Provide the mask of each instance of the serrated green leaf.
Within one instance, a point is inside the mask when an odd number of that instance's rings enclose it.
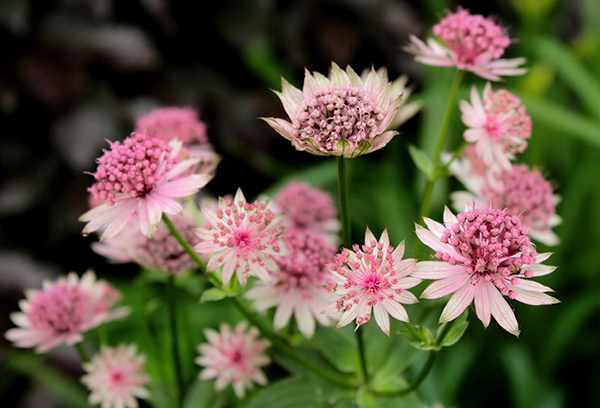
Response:
[[[414,326],[408,323],[405,323],[405,328],[401,329],[399,332],[406,341],[414,347],[423,350],[427,350],[440,349],[433,337],[429,329],[423,326]]]
[[[200,303],[212,302],[221,300],[227,297],[227,293],[223,290],[219,288],[211,288],[206,290],[202,293],[202,294],[200,298]]]
[[[411,157],[417,168],[423,172],[427,177],[430,181],[434,175],[434,165],[429,156],[422,150],[413,145],[409,145],[408,149]]]

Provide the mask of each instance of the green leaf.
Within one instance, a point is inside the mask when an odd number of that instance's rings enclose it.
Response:
[[[467,328],[469,324],[467,319],[468,315],[468,311],[465,311],[464,313],[452,322],[447,324],[451,324],[450,328],[444,336],[441,339],[440,336],[443,332],[444,328],[442,325],[438,330],[437,342],[439,345],[439,347],[446,347],[454,345],[463,335]]]
[[[429,350],[440,349],[433,337],[429,329],[423,326],[414,326],[409,323],[405,323],[405,328],[399,330],[399,334],[402,335],[405,340],[414,347],[421,350]]]
[[[212,288],[205,290],[202,294],[200,298],[200,303],[219,301],[227,297],[227,293],[223,290],[219,288]]]
[[[434,175],[435,166],[431,159],[427,154],[427,153],[413,145],[409,145],[408,149],[411,157],[417,168],[425,174],[430,181]]]
[[[184,399],[183,408],[219,408],[227,405],[227,393],[223,392],[219,392],[215,390],[213,381],[201,380],[197,377],[193,384],[189,387]]]

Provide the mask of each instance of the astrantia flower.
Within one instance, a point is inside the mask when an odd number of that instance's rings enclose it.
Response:
[[[35,347],[37,352],[43,352],[48,351],[64,342],[70,346],[83,340],[82,333],[103,323],[127,315],[127,308],[112,309],[115,303],[121,298],[121,294],[104,280],[97,281],[95,274],[91,271],[87,271],[80,279],[74,272],[53,282],[43,281],[43,290],[26,290],[26,298],[19,303],[22,312],[16,312],[11,315],[11,320],[19,327],[8,330],[5,335],[8,340],[15,342],[15,346],[24,348]]]
[[[393,93],[384,68],[378,71],[372,70],[362,78],[349,66],[345,71],[333,62],[329,78],[319,73],[311,73],[306,70],[303,89],[299,90],[282,78],[282,92],[276,92],[291,122],[276,118],[263,118],[266,122],[285,138],[291,141],[295,149],[318,155],[331,155],[349,157],[354,157],[377,150],[385,146],[397,132],[387,130],[399,109],[401,94]]]
[[[417,101],[409,100],[412,92],[413,91],[412,86],[407,86],[408,80],[408,75],[403,75],[392,82],[391,87],[390,94],[395,95],[402,95],[400,105],[396,115],[389,126],[391,128],[396,128],[414,116],[423,106],[423,101]],[[366,79],[369,71],[365,70],[362,75],[363,79]]]
[[[321,234],[326,237],[330,243],[337,243],[340,225],[337,215],[337,211],[330,193],[302,182],[291,182],[287,184],[275,195],[274,200],[284,213],[281,222],[288,229],[307,229]]]
[[[186,252],[164,224],[160,224],[156,232],[152,238],[145,237],[134,222],[127,226],[116,236],[103,241],[92,243],[92,249],[97,253],[107,258],[110,262],[121,263],[134,262],[145,267],[161,269],[169,273],[177,274],[195,268],[196,264]],[[170,219],[189,244],[194,245],[200,241],[193,231],[197,226],[194,220],[187,216],[175,216]]]
[[[164,107],[155,109],[146,115],[140,117],[136,122],[136,131],[145,134],[149,137],[156,137],[169,144],[174,139],[181,141],[183,145],[179,152],[179,159],[195,158],[199,159],[198,168],[195,173],[213,173],[217,166],[220,160],[220,156],[214,152],[207,135],[207,128],[206,124],[200,121],[197,114],[192,108],[186,107]]]
[[[440,323],[451,321],[456,318],[473,302],[478,317],[487,328],[492,315],[502,328],[515,335],[519,334],[518,322],[510,306],[503,296],[531,305],[557,304],[558,300],[546,294],[551,289],[528,278],[550,274],[556,268],[540,264],[549,257],[550,253],[538,254],[527,235],[528,229],[520,222],[519,217],[508,215],[505,210],[488,208],[484,209],[472,209],[455,215],[446,207],[444,214],[444,225],[424,217],[427,228],[416,225],[416,232],[420,240],[435,251],[435,257],[442,260],[419,262],[412,276],[424,279],[437,279],[422,292],[422,298],[438,298],[452,294],[440,317]]]
[[[96,182],[90,189],[91,195],[106,202],[81,215],[80,221],[88,222],[83,231],[84,235],[105,227],[100,240],[115,236],[129,222],[137,218],[142,233],[151,238],[157,228],[163,213],[180,214],[183,210],[181,205],[175,198],[187,197],[195,193],[209,181],[211,176],[207,174],[187,174],[187,171],[198,163],[198,159],[190,159],[179,162],[177,154],[181,144],[175,141],[169,145],[157,138],[149,138],[140,133],[134,133],[122,142],[111,143],[111,149],[98,159],[98,167],[94,175]]]
[[[469,158],[465,157],[454,162],[449,169],[470,191],[458,191],[451,194],[454,209],[460,211],[470,204],[482,209],[488,207],[506,209],[508,215],[515,215],[519,216],[521,223],[529,228],[529,236],[538,241],[550,246],[559,244],[559,238],[551,229],[561,223],[561,219],[556,213],[556,206],[560,200],[559,196],[554,194],[550,182],[546,180],[539,169],[530,170],[528,166],[524,164],[513,165],[510,170],[500,169],[494,172],[482,174],[470,170],[471,166]]]
[[[100,404],[102,408],[138,408],[138,403],[136,398],[147,399],[150,395],[148,390],[144,386],[151,380],[144,372],[143,365],[145,361],[145,356],[136,354],[136,345],[126,346],[122,344],[116,348],[102,347],[99,353],[94,356],[89,363],[85,363],[83,367],[87,374],[80,379],[91,392],[88,400],[90,404]]]
[[[280,271],[271,273],[271,284],[259,281],[246,294],[247,298],[254,300],[254,307],[261,312],[275,306],[274,329],[280,329],[286,326],[293,314],[300,332],[307,338],[311,338],[315,330],[315,319],[321,324],[326,326],[331,324],[334,317],[322,314],[323,309],[333,302],[337,296],[327,292],[324,288],[328,275],[327,266],[334,261],[337,250],[336,246],[328,244],[323,237],[316,233],[308,230],[292,229],[281,236],[291,254],[275,258]]]
[[[201,344],[198,348],[200,355],[195,361],[199,365],[205,367],[200,374],[200,379],[209,379],[216,378],[215,387],[218,391],[223,389],[231,383],[236,394],[240,399],[244,397],[246,389],[251,389],[254,383],[265,385],[267,380],[260,368],[269,364],[270,360],[264,352],[269,343],[264,340],[257,340],[258,330],[253,327],[246,331],[246,326],[244,322],[232,327],[224,323],[220,327],[220,332],[210,329],[205,329],[204,334],[209,343]]]
[[[486,79],[498,82],[502,76],[512,76],[525,74],[526,70],[517,67],[525,62],[525,58],[505,59],[500,59],[511,42],[504,28],[492,20],[481,15],[471,15],[468,10],[459,8],[455,13],[448,13],[438,24],[433,27],[433,33],[442,42],[429,38],[426,43],[414,36],[410,36],[411,44],[405,48],[406,51],[416,55],[416,60],[424,64],[436,66],[454,66],[461,70],[466,70]]]
[[[344,311],[337,326],[342,328],[355,319],[357,327],[369,321],[373,312],[377,323],[383,332],[389,335],[390,327],[389,316],[401,321],[409,322],[408,314],[401,303],[410,304],[417,302],[416,297],[406,289],[416,286],[422,280],[409,276],[415,268],[416,259],[402,259],[405,247],[403,242],[395,248],[389,244],[388,232],[384,231],[378,241],[368,228],[365,235],[365,244],[361,246],[355,244],[352,251],[345,248],[337,256],[336,262],[330,265],[330,271],[334,279],[326,284],[328,291],[338,294],[338,299],[323,312],[328,313]]]
[[[485,87],[481,98],[474,86],[471,91],[471,102],[460,100],[460,107],[462,114],[462,120],[468,128],[464,133],[465,140],[470,143],[475,143],[475,151],[487,166],[499,166],[504,169],[510,169],[512,160],[515,154],[523,152],[527,146],[527,140],[531,135],[532,121],[518,97],[504,89],[493,92],[489,81]]]
[[[235,271],[240,284],[245,285],[249,276],[253,275],[265,281],[270,281],[268,270],[278,270],[272,258],[283,254],[279,235],[283,229],[277,225],[281,214],[277,215],[263,202],[258,200],[248,204],[242,192],[239,188],[233,200],[220,198],[217,210],[202,206],[202,213],[207,223],[205,227],[196,229],[196,233],[203,241],[195,246],[195,250],[202,254],[213,255],[207,264],[207,272],[215,271],[222,265],[222,279],[224,284],[228,284]]]

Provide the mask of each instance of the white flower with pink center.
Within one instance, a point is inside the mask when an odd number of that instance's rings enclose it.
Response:
[[[458,160],[450,166],[450,170],[470,191],[458,191],[451,194],[454,209],[459,211],[467,205],[474,205],[476,209],[489,207],[506,209],[507,214],[519,216],[521,223],[528,227],[530,237],[546,245],[553,246],[559,244],[560,239],[551,229],[561,223],[561,219],[556,213],[556,206],[560,200],[560,196],[553,194],[552,184],[546,180],[539,169],[531,169],[525,164],[513,165],[510,170],[499,169],[493,172],[483,174],[471,171],[470,159],[466,157]]]
[[[233,327],[223,323],[220,327],[220,332],[210,329],[205,329],[204,334],[209,343],[201,344],[198,348],[200,355],[195,361],[199,365],[205,367],[200,374],[200,379],[211,379],[216,378],[215,389],[221,390],[231,383],[235,393],[239,398],[244,398],[245,390],[253,388],[253,382],[264,386],[268,380],[259,368],[269,364],[270,360],[265,354],[265,350],[268,345],[267,340],[258,340],[258,330],[253,327],[246,331],[246,324],[242,322]]]
[[[206,124],[202,122],[198,119],[198,114],[191,107],[161,107],[153,110],[149,113],[137,119],[136,124],[136,132],[145,134],[149,137],[155,137],[169,143],[174,139],[181,141],[183,145],[179,151],[179,159],[195,158],[200,160],[194,173],[208,173],[213,174],[220,160],[220,156],[214,152],[208,138]]]
[[[287,229],[307,229],[321,234],[327,238],[328,242],[335,244],[339,241],[338,234],[340,228],[340,224],[337,215],[337,211],[330,193],[302,182],[289,182],[275,195],[274,201],[284,213],[281,222]]]
[[[270,282],[269,270],[274,271],[278,269],[273,257],[285,254],[285,247],[281,245],[280,235],[282,227],[277,225],[281,215],[273,212],[264,202],[257,200],[252,203],[247,202],[241,190],[238,189],[233,199],[227,198],[220,198],[218,208],[202,207],[202,213],[206,221],[206,226],[195,230],[196,234],[203,240],[194,248],[198,253],[212,255],[207,264],[207,272],[215,271],[222,266],[222,280],[224,284],[228,283],[235,272],[240,284],[245,285],[249,276],[253,275],[264,281]]]
[[[323,309],[329,305],[336,299],[336,295],[327,292],[325,288],[328,275],[327,266],[334,261],[337,247],[326,242],[325,238],[316,233],[309,230],[292,229],[281,236],[291,254],[275,258],[280,271],[271,273],[271,283],[257,281],[251,289],[246,293],[246,297],[254,301],[253,305],[256,310],[264,311],[275,306],[274,327],[277,330],[286,326],[293,315],[300,331],[306,338],[312,338],[315,330],[315,320],[325,326],[330,325],[336,317],[329,315],[322,314]]]
[[[163,213],[172,214],[182,214],[183,208],[176,198],[183,198],[194,194],[210,180],[211,176],[207,174],[189,174],[188,171],[198,163],[198,159],[190,159],[180,162],[176,155],[181,145],[176,141],[168,144],[158,138],[149,138],[140,133],[134,133],[122,142],[111,143],[111,149],[98,159],[98,166],[94,176],[96,182],[90,189],[92,196],[105,202],[82,215],[79,220],[87,223],[82,232],[86,234],[104,228],[100,240],[112,237],[119,233],[128,222],[137,219],[142,233],[150,238],[155,233]]]
[[[420,297],[433,299],[452,294],[440,317],[440,323],[451,321],[458,317],[473,302],[477,316],[487,328],[492,317],[507,331],[517,336],[519,332],[518,323],[512,309],[504,297],[516,300],[529,305],[546,305],[555,303],[559,301],[545,293],[553,290],[528,278],[546,275],[554,271],[555,267],[540,264],[551,255],[550,253],[538,254],[527,235],[528,229],[520,221],[518,216],[510,216],[505,210],[489,208],[485,209],[471,209],[455,215],[446,207],[444,214],[444,225],[425,217],[426,228],[416,224],[416,234],[423,243],[436,251],[435,257],[442,261],[424,261],[417,264],[413,276],[423,279],[437,280],[426,288]]]
[[[470,143],[474,143],[476,153],[487,166],[511,169],[511,160],[515,159],[515,154],[523,152],[527,146],[527,141],[531,136],[532,121],[518,97],[504,89],[493,92],[488,81],[481,98],[474,86],[471,91],[471,101],[460,101],[460,107],[462,114],[462,121],[468,128],[464,133],[465,140]]]
[[[460,70],[470,71],[479,76],[492,81],[500,81],[502,76],[512,76],[525,74],[526,70],[518,67],[525,62],[525,58],[505,59],[501,58],[511,41],[504,28],[492,20],[481,15],[470,14],[468,10],[459,8],[455,13],[449,12],[438,24],[433,27],[433,34],[442,42],[429,38],[426,43],[414,36],[410,36],[410,43],[404,50],[415,55],[415,59],[423,64],[437,66],[454,66]]]
[[[138,408],[137,398],[147,399],[151,396],[145,385],[151,380],[145,373],[143,367],[145,360],[145,355],[138,355],[135,345],[126,346],[122,344],[115,348],[103,347],[89,362],[82,365],[87,374],[80,379],[91,392],[88,401],[92,405],[100,404],[102,408]]]
[[[121,294],[107,282],[101,280],[97,282],[95,274],[91,271],[87,271],[80,279],[74,272],[53,282],[44,281],[42,290],[29,290],[25,292],[27,298],[19,303],[22,312],[11,313],[11,320],[19,327],[8,330],[5,335],[7,339],[14,342],[17,347],[27,348],[35,347],[37,352],[46,352],[56,347],[62,343],[73,345],[83,340],[82,333],[108,321],[123,317],[129,313],[127,308],[112,309],[115,303],[121,298]]]
[[[384,231],[378,241],[368,228],[365,235],[365,244],[361,246],[355,244],[352,250],[344,248],[337,256],[336,262],[331,264],[329,269],[334,278],[327,283],[328,291],[337,295],[338,299],[326,309],[324,313],[343,312],[337,327],[343,327],[356,319],[356,329],[370,320],[372,311],[381,330],[389,336],[390,330],[389,315],[400,321],[408,322],[409,318],[405,308],[401,305],[416,303],[417,299],[411,292],[407,290],[419,284],[421,280],[411,276],[417,262],[417,259],[402,259],[405,247],[403,242],[395,248],[390,245],[388,233]]]
[[[306,72],[302,90],[295,88],[282,78],[282,92],[276,92],[292,122],[276,118],[263,118],[266,122],[285,138],[291,141],[295,149],[318,155],[331,155],[349,157],[354,157],[377,150],[385,146],[397,132],[388,130],[400,106],[401,98],[397,87],[392,88],[384,68],[377,71],[373,69],[366,75],[360,76],[349,66],[345,71],[333,62],[329,78],[317,73]]]

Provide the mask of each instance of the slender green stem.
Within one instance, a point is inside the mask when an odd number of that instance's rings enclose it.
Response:
[[[185,384],[183,374],[179,350],[179,336],[177,322],[176,297],[174,281],[174,276],[172,273],[168,278],[166,286],[166,297],[168,309],[169,321],[171,336],[172,355],[173,359],[177,388],[177,396],[180,407],[182,404]]]
[[[437,138],[433,154],[432,161],[435,167],[434,168],[433,176],[427,180],[421,205],[420,215],[425,217],[429,216],[434,185],[439,177],[436,173],[439,167],[440,156],[443,149],[451,120],[454,107],[456,103],[457,96],[460,85],[466,72],[462,70],[457,70],[451,86],[448,101],[445,108]]]
[[[348,388],[354,388],[358,385],[353,382],[351,378],[336,371],[330,370],[313,363],[297,354],[284,340],[275,333],[266,325],[236,297],[227,297],[240,313],[254,326],[258,329],[263,336],[269,339],[274,348],[283,355],[287,357],[323,378],[327,379],[341,387]],[[166,214],[163,214],[163,219],[172,234],[184,249],[204,272],[206,270],[206,266],[204,262],[182,236]],[[218,288],[223,288],[223,284],[218,277],[206,274],[212,285]]]
[[[76,352],[77,350],[78,355],[83,363],[85,363],[89,361],[89,356],[83,347],[83,346],[82,342],[79,342],[74,345]]]

